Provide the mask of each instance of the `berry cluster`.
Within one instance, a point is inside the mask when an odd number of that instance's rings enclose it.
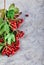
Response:
[[[11,30],[15,30],[20,27],[23,22],[23,19],[19,19],[19,18],[15,20],[9,20],[11,28],[13,29]]]
[[[23,37],[24,36],[24,32],[19,30],[19,29],[21,25],[24,21],[23,19],[19,17],[22,13],[23,12],[19,12],[19,10],[16,6],[15,8],[15,4],[14,3],[10,5],[8,10],[2,9],[0,12],[1,14],[5,14],[3,15],[1,15],[0,18],[0,53],[3,55],[8,55],[6,56],[14,55],[20,48],[20,43],[19,39]],[[2,16],[3,16],[3,17],[2,18]]]
[[[24,36],[24,32],[19,30],[19,29],[21,25],[24,21],[21,17],[20,19],[20,14],[21,16],[22,12],[19,12],[19,8],[16,7],[14,3],[12,3],[9,7],[8,9],[3,8],[5,9],[0,9],[0,53],[3,55],[7,55],[9,58],[10,55],[14,55],[20,48],[20,43],[19,39],[23,37]],[[25,17],[28,17],[30,15],[26,14],[25,13]]]
[[[6,56],[14,55],[16,51],[18,51],[20,47],[19,44],[20,44],[19,41],[19,40],[15,42],[11,42],[13,43],[10,45],[7,44],[2,51],[2,55],[8,55]]]
[[[6,43],[6,44],[3,49],[2,51],[2,55],[6,55],[9,56],[15,54],[15,52],[19,50],[20,49],[20,45],[19,38],[22,38],[24,34],[24,32],[19,30],[17,30],[21,25],[23,23],[23,19],[19,19],[17,20],[9,20],[10,26],[12,30],[12,31],[16,31],[16,33],[15,37],[16,41],[11,43],[11,45],[10,45]],[[3,42],[3,39],[0,39],[0,42]]]

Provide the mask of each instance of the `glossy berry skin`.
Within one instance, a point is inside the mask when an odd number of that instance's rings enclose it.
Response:
[[[16,47],[20,47],[20,43],[19,40],[17,40],[15,45]]]
[[[17,23],[17,28],[19,28],[23,22],[24,20],[23,19],[19,19]]]
[[[18,33],[15,35],[17,36],[16,39],[18,38],[18,39],[23,37],[24,36],[24,32],[19,30],[18,29]]]
[[[21,39],[24,35],[24,32],[22,31],[20,33],[19,31],[19,36]]]
[[[11,28],[13,31],[17,29],[17,27],[16,20],[10,20],[10,24]]]
[[[20,46],[19,40],[15,42],[11,42],[13,43],[10,45],[6,45],[2,51],[2,55],[7,55],[9,58],[10,55],[14,55],[19,49],[20,48],[19,44]]]
[[[19,40],[19,34],[17,32],[16,37],[16,41]]]
[[[7,47],[6,51],[6,55],[9,57],[11,53],[11,52]]]
[[[2,51],[2,55],[5,55],[6,54],[5,50],[6,52],[6,48],[4,47]]]
[[[0,39],[0,43],[3,42],[5,41],[1,38]]]
[[[11,47],[11,48],[15,48],[15,42],[12,42]]]
[[[20,48],[20,44],[19,40],[17,41],[16,42],[14,51],[17,52]]]

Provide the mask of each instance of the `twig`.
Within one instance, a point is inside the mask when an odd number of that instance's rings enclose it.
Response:
[[[4,0],[4,10],[6,7],[6,0]]]
[[[6,12],[6,0],[4,0],[4,8]],[[6,14],[4,18],[6,21]]]

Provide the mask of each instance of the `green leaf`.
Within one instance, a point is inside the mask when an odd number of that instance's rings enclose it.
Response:
[[[2,18],[0,18],[0,34],[1,36],[4,32],[4,22]]]
[[[9,32],[7,35],[5,33],[4,37],[5,41],[9,38],[10,34]]]
[[[12,33],[7,33],[9,34],[4,37],[6,38],[4,38],[7,43],[10,44],[13,42],[15,42],[15,35]]]
[[[8,40],[8,44],[11,44],[11,36],[9,36]]]
[[[19,13],[19,10],[16,6],[14,10],[15,14]]]
[[[9,6],[9,10],[14,10],[15,8],[15,4],[13,3]]]
[[[1,50],[3,47],[4,46],[0,46],[0,52]]]
[[[16,42],[15,41],[15,35],[13,33],[11,36],[12,41]]]
[[[4,29],[3,27],[0,31],[0,35],[2,35],[4,33]]]
[[[6,10],[4,9],[0,9],[0,17],[4,19]]]
[[[9,10],[6,14],[7,18],[9,19],[13,19],[14,17],[14,10]]]
[[[0,34],[1,36],[4,32],[9,33],[10,30],[9,25],[8,23],[7,25],[7,21],[4,21],[0,26]]]
[[[16,7],[15,6],[14,2],[13,5],[12,3],[9,7],[9,10],[14,10],[15,15],[16,14],[19,13],[19,9]]]
[[[0,26],[0,30],[2,27],[3,25],[4,27],[4,23],[3,22]]]
[[[3,47],[5,45],[2,43],[0,43],[0,52]]]
[[[8,33],[9,33],[10,29],[9,26],[10,25],[6,23],[8,22],[5,22],[4,29],[5,32]]]
[[[14,34],[11,33],[8,39],[8,44],[11,44],[11,42],[15,42],[15,38]]]
[[[3,19],[1,17],[0,20],[0,26],[3,22]]]
[[[19,10],[16,6],[15,8],[15,4],[14,3],[10,5],[8,11],[6,11],[6,17],[9,19],[14,19],[14,15],[20,12],[19,11]]]

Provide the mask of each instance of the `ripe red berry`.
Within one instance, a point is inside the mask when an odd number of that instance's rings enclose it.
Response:
[[[14,54],[15,52],[17,52],[20,47],[20,43],[18,39],[14,44],[16,44],[14,45],[14,48],[12,48],[12,54]],[[14,53],[13,53],[14,52]]]
[[[7,47],[9,51],[12,51],[11,46],[8,45]]]
[[[4,49],[2,51],[2,55],[5,55],[7,53],[5,52],[6,50],[5,46]]]
[[[21,38],[24,36],[24,32],[23,31],[19,31],[18,29],[18,34],[20,39]]]
[[[9,57],[11,55],[13,55],[19,50],[20,46],[19,47],[20,44],[18,39],[16,42],[12,42],[12,44],[10,45],[7,44],[2,51],[2,55],[7,55]]]
[[[6,55],[9,56],[10,56],[10,52],[7,48],[6,50]]]
[[[19,40],[19,34],[17,32],[16,37],[16,41]]]
[[[22,30],[19,35],[20,39],[21,38],[24,36],[24,32]]]
[[[19,28],[20,27],[20,23],[18,22],[17,24],[17,28]]]
[[[19,19],[18,22],[21,23],[23,22],[23,19]]]
[[[19,28],[23,22],[23,19],[19,19],[17,23],[17,28]]]
[[[4,42],[5,41],[1,38],[0,37],[0,42]]]
[[[17,27],[16,20],[10,20],[10,24],[11,28],[13,31],[17,29]]]
[[[10,46],[6,47],[8,48],[6,51],[6,55],[9,56],[12,54],[13,54],[14,50],[14,47]]]
[[[15,42],[12,42],[11,45],[12,48],[16,47],[15,46]]]
[[[12,50],[11,54],[14,55],[15,51],[13,47]]]
[[[15,50],[16,53],[20,48],[21,47],[16,47]]]
[[[18,39],[16,42],[16,46],[15,44],[16,47],[20,47],[20,43]]]
[[[10,54],[14,55],[15,53],[15,51],[11,51],[13,52]]]

